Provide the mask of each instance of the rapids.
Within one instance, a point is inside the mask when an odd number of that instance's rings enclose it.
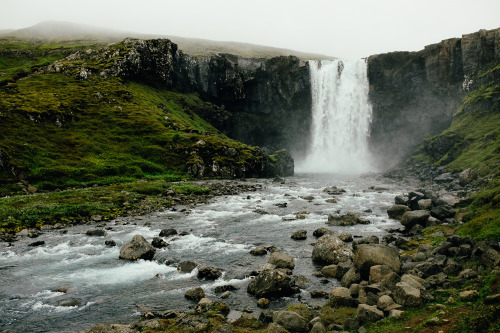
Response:
[[[260,245],[273,245],[294,258],[296,267],[292,274],[305,276],[311,281],[300,294],[271,301],[270,309],[281,309],[291,303],[324,304],[325,300],[311,299],[310,290],[323,290],[328,292],[340,283],[333,278],[326,281],[312,274],[321,269],[311,261],[313,231],[320,227],[326,227],[336,232],[345,231],[357,236],[375,235],[383,236],[388,228],[400,227],[399,222],[389,219],[385,211],[393,202],[394,196],[403,192],[402,184],[397,184],[376,174],[357,176],[340,176],[321,174],[301,174],[287,179],[284,184],[261,179],[246,180],[263,186],[261,190],[232,196],[217,197],[208,204],[153,213],[140,218],[126,217],[106,222],[106,237],[90,237],[84,233],[96,225],[80,225],[61,230],[46,231],[35,241],[45,241],[44,246],[34,247],[27,246],[36,239],[25,238],[12,244],[0,243],[0,330],[15,332],[72,332],[86,330],[98,323],[134,323],[144,311],[169,309],[187,310],[195,304],[183,297],[186,290],[200,285],[212,301],[219,299],[214,290],[216,286],[229,283],[238,288],[225,302],[231,307],[233,319],[244,309],[253,311],[257,317],[260,310],[256,305],[257,300],[246,292],[250,272],[269,259],[269,254],[258,258],[249,254],[250,249]],[[118,259],[120,247],[136,234],[141,234],[150,242],[163,228],[174,228],[180,231],[188,231],[189,235],[164,238],[170,245],[162,250],[158,250],[153,261],[130,262]],[[176,271],[177,264],[185,259],[222,268],[224,272],[222,277],[215,281],[201,281],[196,278],[196,270],[189,274]],[[349,211],[362,213],[372,223],[348,227],[331,227],[325,225],[327,214],[338,212],[344,213]],[[347,193],[337,196],[338,204],[327,203],[326,199],[333,197],[322,191],[326,186],[337,186],[345,189]],[[306,229],[308,238],[304,241],[294,241],[289,237],[298,229]],[[298,211],[310,211],[306,219],[286,221],[282,217],[294,217]],[[108,239],[114,239],[118,246],[110,248],[103,243]],[[313,195],[315,200],[307,201],[300,197]],[[270,213],[264,215],[254,212],[258,208]],[[287,202],[287,207],[275,206]]]

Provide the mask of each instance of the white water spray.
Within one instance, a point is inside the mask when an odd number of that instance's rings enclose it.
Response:
[[[366,172],[371,170],[370,156],[368,149],[368,141],[372,112],[372,108],[368,98],[369,86],[367,75],[367,63],[363,60],[334,60],[332,61],[309,61],[310,66],[312,97],[312,116],[311,139],[309,151],[303,163],[298,166],[299,171],[306,172],[343,173],[352,174]]]

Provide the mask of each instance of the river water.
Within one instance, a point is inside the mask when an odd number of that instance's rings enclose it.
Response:
[[[262,190],[215,198],[208,204],[153,213],[138,219],[131,217],[117,219],[106,223],[106,237],[90,237],[84,233],[95,226],[86,225],[45,232],[36,239],[25,238],[11,245],[0,243],[0,330],[11,332],[72,332],[86,330],[98,323],[134,323],[143,311],[170,309],[187,310],[195,304],[185,299],[183,294],[190,288],[201,286],[212,301],[219,299],[214,291],[215,287],[229,283],[238,288],[224,301],[232,308],[231,316],[235,317],[244,309],[252,310],[258,317],[257,299],[245,292],[250,279],[247,274],[269,259],[269,254],[258,258],[249,254],[250,249],[260,245],[272,245],[294,257],[296,267],[293,273],[310,279],[310,283],[300,293],[288,298],[271,301],[271,309],[281,309],[291,303],[323,304],[325,300],[310,299],[310,290],[323,290],[328,292],[340,283],[333,278],[326,283],[312,274],[320,270],[311,260],[314,238],[311,233],[319,227],[327,227],[335,232],[345,231],[357,236],[376,235],[383,236],[388,228],[400,227],[399,222],[389,219],[385,211],[393,202],[394,196],[404,192],[404,185],[395,183],[376,174],[360,176],[343,176],[312,174],[300,174],[285,180],[284,184],[262,179],[246,180],[245,184],[254,183],[262,186]],[[188,231],[189,235],[164,238],[170,245],[162,250],[158,250],[153,261],[130,262],[118,259],[120,247],[136,234],[141,234],[150,242],[163,228],[174,228],[180,231]],[[189,260],[222,268],[225,274],[217,281],[201,281],[196,278],[196,270],[190,274],[177,272],[177,262]],[[331,227],[326,225],[327,214],[338,212],[345,213],[350,211],[362,213],[372,223],[348,227]],[[336,186],[345,189],[346,193],[336,196],[338,203],[326,203],[332,196],[322,191],[326,186]],[[298,229],[306,229],[308,237],[306,241],[294,241],[289,237]],[[287,221],[282,217],[294,217],[298,211],[310,211],[306,219]],[[103,243],[109,239],[115,240],[118,246],[110,248]],[[45,241],[45,245],[37,247],[27,246],[34,241]],[[51,291],[61,287],[67,288],[67,293]],[[270,213],[264,215],[254,212],[258,208]],[[314,201],[303,200],[302,196],[314,196]],[[172,259],[174,263],[165,265],[166,259]],[[286,202],[286,207],[276,206]]]

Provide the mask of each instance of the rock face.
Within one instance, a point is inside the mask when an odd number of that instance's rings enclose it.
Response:
[[[369,96],[373,106],[373,116],[370,141],[372,151],[377,155],[384,156],[387,165],[396,162],[419,146],[425,137],[437,134],[449,126],[463,95],[467,92],[470,79],[485,65],[500,58],[500,29],[487,31],[483,30],[457,38],[449,39],[436,44],[426,46],[424,50],[417,52],[396,52],[369,56],[368,61],[368,77],[370,84]],[[439,142],[430,141],[425,149],[435,155],[435,160],[439,160],[455,143],[451,140]]]
[[[139,235],[134,235],[131,242],[127,243],[121,248],[119,257],[122,259],[131,260],[139,260],[137,259],[151,260],[155,254],[156,250],[151,244],[147,242],[143,236]]]
[[[353,255],[352,250],[342,241],[338,237],[331,234],[325,234],[319,238],[315,245],[313,249],[312,256],[313,261],[326,264],[337,264],[351,259]]]

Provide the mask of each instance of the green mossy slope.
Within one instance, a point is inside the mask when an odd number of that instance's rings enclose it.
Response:
[[[446,167],[448,171],[460,172],[471,167],[482,179],[481,190],[474,195],[472,204],[467,208],[469,221],[459,230],[460,234],[474,237],[478,240],[500,240],[500,95],[500,63],[492,63],[473,79],[472,88],[464,98],[462,104],[458,110],[450,127],[438,135],[428,139],[414,158],[422,162]]]

